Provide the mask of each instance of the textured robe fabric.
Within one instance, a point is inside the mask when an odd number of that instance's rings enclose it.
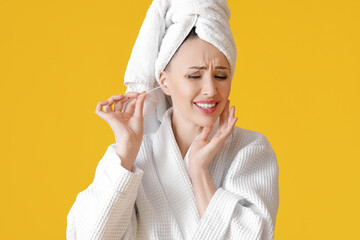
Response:
[[[223,147],[210,164],[209,171],[211,178],[217,189],[202,217],[198,212],[188,167],[188,152],[183,159],[174,136],[171,125],[172,107],[165,114],[159,129],[155,132],[144,135],[141,147],[131,172],[121,166],[121,160],[116,153],[116,144],[111,144],[97,166],[93,182],[84,190],[79,193],[67,216],[67,224],[66,235],[68,240],[99,239],[192,239],[196,240],[247,239],[273,239],[276,218],[279,202],[278,171],[278,165],[276,156],[267,138],[261,133],[236,127],[225,142]],[[213,128],[209,138],[215,134],[219,122],[217,121]]]

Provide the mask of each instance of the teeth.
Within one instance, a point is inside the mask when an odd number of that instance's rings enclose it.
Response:
[[[209,104],[199,103],[195,103],[196,105],[204,109],[208,109],[213,108],[216,104],[217,103]]]

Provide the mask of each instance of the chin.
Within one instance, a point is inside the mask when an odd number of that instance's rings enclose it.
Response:
[[[193,115],[193,122],[197,124],[196,125],[203,127],[209,127],[214,125],[218,119],[220,115],[218,114],[210,116],[208,116],[200,114],[201,115],[195,114],[197,115]]]
[[[213,126],[216,122],[218,118],[219,117],[212,116],[214,117],[209,118],[211,117],[205,117],[202,119],[197,119],[197,120],[196,124],[202,127],[208,127]]]

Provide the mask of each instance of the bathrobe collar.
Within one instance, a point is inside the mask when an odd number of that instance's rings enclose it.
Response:
[[[171,118],[173,110],[171,106],[165,113],[163,117],[162,122],[155,134],[153,139],[154,161],[155,168],[171,209],[176,219],[184,239],[191,239],[197,228],[200,219],[200,215],[198,211],[192,185],[188,167],[187,168],[188,155],[191,145],[185,157],[185,160],[183,159],[172,129]],[[210,138],[214,135],[218,126],[218,120],[211,131]],[[221,176],[214,182],[216,186],[220,185]],[[221,166],[214,166],[223,169],[223,165]],[[213,165],[217,163],[212,163]]]

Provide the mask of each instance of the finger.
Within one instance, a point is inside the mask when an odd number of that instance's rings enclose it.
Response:
[[[117,100],[114,107],[114,111],[122,111],[123,107],[123,106],[129,99],[129,97],[128,96],[124,96],[123,98],[118,101]]]
[[[98,102],[98,103],[96,107],[95,113],[100,112],[98,111],[102,111],[102,106],[109,104],[108,103],[108,101],[102,101]]]
[[[230,110],[230,116],[227,122],[227,124],[226,128],[225,128],[220,129],[219,127],[211,142],[214,144],[220,144],[226,140],[229,136],[233,130],[238,119],[239,118],[235,118],[234,115],[235,108],[233,105],[232,108]]]
[[[136,101],[137,103],[137,99],[135,98],[133,99],[131,99],[127,104],[124,109],[124,112],[132,116],[134,112]]]
[[[211,149],[213,149],[213,151],[217,152],[223,147],[224,141],[225,143],[226,138],[222,137],[214,136],[208,144],[207,146]]]
[[[202,140],[206,141],[211,132],[211,130],[213,126],[209,126],[211,127],[203,127],[202,132],[195,138],[198,140]]]
[[[132,101],[132,99],[135,99],[141,94],[137,92],[129,92],[124,95],[128,98],[127,99],[123,104],[121,109],[122,112],[125,112],[126,109],[128,104],[129,104],[130,101]]]
[[[231,133],[232,132],[232,128],[230,127],[231,128],[226,128],[226,130],[224,131],[220,131],[216,132],[216,133],[211,140],[208,145],[213,148],[217,148],[221,147],[223,143],[224,143]]]
[[[108,113],[113,111],[112,107],[108,105],[107,105],[102,108],[104,109],[103,112]]]
[[[142,119],[143,117],[143,107],[145,99],[147,95],[146,95],[145,91],[143,92],[144,94],[139,97],[136,102],[134,116],[139,118]]]
[[[227,123],[227,121],[229,114],[229,110],[230,100],[227,100],[227,102],[223,111],[220,116],[220,119],[219,126],[221,126],[226,123]]]
[[[111,96],[108,100],[109,101],[108,104],[110,106],[112,106],[114,102],[116,102],[118,99],[119,98],[121,97],[118,95],[113,95],[115,96]]]
[[[228,126],[232,126],[232,123],[235,118],[235,106],[232,106],[230,110],[228,121]]]
[[[234,127],[238,119],[239,118],[234,118],[232,125]]]
[[[123,94],[118,94],[120,95],[114,95],[111,97],[118,101],[119,100],[120,100],[125,97],[127,97]]]
[[[105,113],[102,111],[102,107],[107,105],[108,103],[108,101],[101,101],[100,103],[99,101],[96,107],[95,114],[96,114],[102,118],[104,118]]]
[[[104,112],[112,112],[113,110],[113,109],[112,105],[118,101],[125,98],[124,95],[115,95],[111,96],[108,100],[108,104],[105,106],[104,107]],[[114,109],[115,111],[115,107],[114,105]]]
[[[233,130],[238,119],[239,118],[234,118],[236,117],[232,118],[233,119],[229,120],[227,129],[225,131],[223,134],[224,141],[229,137]]]
[[[130,98],[134,98],[138,97],[141,93],[135,92],[127,92],[125,95]]]
[[[125,96],[124,97],[124,98],[116,102],[114,107],[114,111],[120,112],[122,111],[124,106],[127,102],[128,100],[129,102],[129,97]]]

